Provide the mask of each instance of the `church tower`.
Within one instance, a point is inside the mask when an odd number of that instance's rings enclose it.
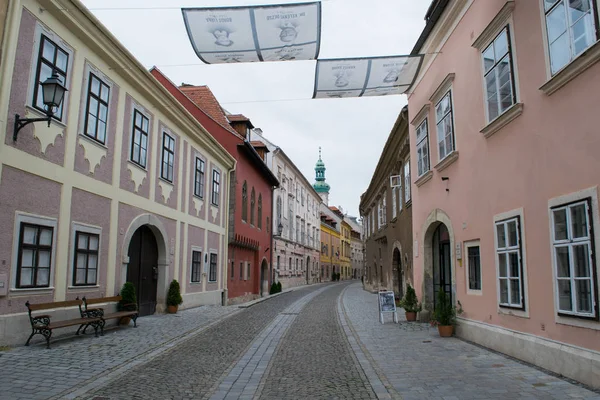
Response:
[[[316,182],[312,185],[315,190],[321,197],[324,203],[328,206],[328,200],[330,185],[325,182],[325,172],[326,170],[325,165],[321,158],[321,147],[319,147],[319,158],[315,166],[315,170],[316,176],[315,175]]]

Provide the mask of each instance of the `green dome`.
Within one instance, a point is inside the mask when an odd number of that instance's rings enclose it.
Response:
[[[319,148],[319,158],[315,166],[315,170],[316,174],[315,178],[316,182],[313,185],[313,187],[317,193],[329,193],[330,185],[325,182],[325,174],[326,168],[324,163],[321,158],[321,148]]]

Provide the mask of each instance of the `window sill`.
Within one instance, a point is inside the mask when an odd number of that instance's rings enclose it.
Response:
[[[498,305],[498,314],[516,317],[529,319],[529,313],[526,311],[522,309],[518,308],[510,308],[512,307]]]
[[[597,319],[588,317],[581,317],[573,315],[557,314],[555,317],[555,323],[562,325],[571,326],[596,330],[600,331],[600,323]]]
[[[105,151],[108,151],[108,147],[104,144],[82,133],[81,132],[78,136],[82,139],[96,146]]]
[[[202,281],[198,281],[200,282],[190,282],[190,285],[195,286],[201,285],[202,283]]]
[[[68,286],[67,289],[70,290],[96,290],[100,288],[100,286],[98,285],[85,285],[87,286],[82,285],[80,286]]]
[[[199,200],[205,201],[204,200],[203,196],[200,196],[193,194],[193,197]]]
[[[164,183],[174,187],[174,183],[165,179],[166,178],[161,177],[157,178]]]
[[[431,170],[429,170],[419,177],[414,183],[418,188],[427,182],[432,179],[433,173]]]
[[[479,131],[485,136],[483,137],[488,138],[508,124],[522,114],[524,105],[521,103],[516,103],[507,110],[501,115],[496,118],[487,125]]]
[[[600,60],[600,41],[598,41],[560,70],[543,85],[539,89],[549,96],[558,90],[582,73],[591,66]]]
[[[481,296],[483,295],[482,290],[475,290],[467,289],[467,295]]]
[[[433,167],[439,172],[443,171],[445,169],[457,160],[459,155],[459,152],[455,150],[456,151],[453,151],[437,164],[437,165]]]
[[[26,295],[41,295],[48,294],[53,292],[55,288],[53,287],[50,287],[46,288],[12,288],[8,291],[12,294],[17,296],[21,294]]]
[[[138,164],[131,160],[127,160],[128,164],[133,166],[139,169],[145,173],[148,173],[147,168],[144,167],[139,164]]]
[[[31,113],[35,116],[44,117],[48,117],[45,113],[38,109],[30,105],[26,105],[26,111]],[[51,122],[60,126],[61,127],[66,129],[67,127],[66,123],[63,122],[52,117]]]

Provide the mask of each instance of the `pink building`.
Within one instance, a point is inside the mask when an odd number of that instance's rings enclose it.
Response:
[[[600,387],[599,261],[596,256],[600,248],[600,222],[598,204],[600,134],[595,117],[600,90],[598,2],[594,0],[569,1],[563,0],[436,0],[427,12],[427,24],[412,53],[428,54],[409,96],[410,133],[413,183],[413,242],[414,279],[419,297],[431,308],[440,287],[465,309],[456,332],[459,336],[596,387]]]

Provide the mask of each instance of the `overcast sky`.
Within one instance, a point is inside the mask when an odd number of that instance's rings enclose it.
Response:
[[[200,1],[166,0],[83,0],[83,2],[132,53],[148,68],[155,65],[174,82],[209,86],[223,107],[232,113],[241,113],[250,118],[254,126],[262,129],[267,138],[282,148],[304,174],[310,182],[314,182],[314,165],[318,158],[318,146],[322,147],[323,160],[326,166],[326,180],[331,186],[330,205],[342,206],[349,214],[358,215],[360,196],[367,188],[389,133],[401,109],[406,103],[406,95],[396,96],[311,100],[314,83],[315,61],[303,61],[206,65],[196,57],[186,33],[180,7],[226,6],[293,3],[289,0],[204,0]],[[424,26],[424,17],[431,0],[322,0],[322,30],[320,58],[362,57],[409,54]]]

